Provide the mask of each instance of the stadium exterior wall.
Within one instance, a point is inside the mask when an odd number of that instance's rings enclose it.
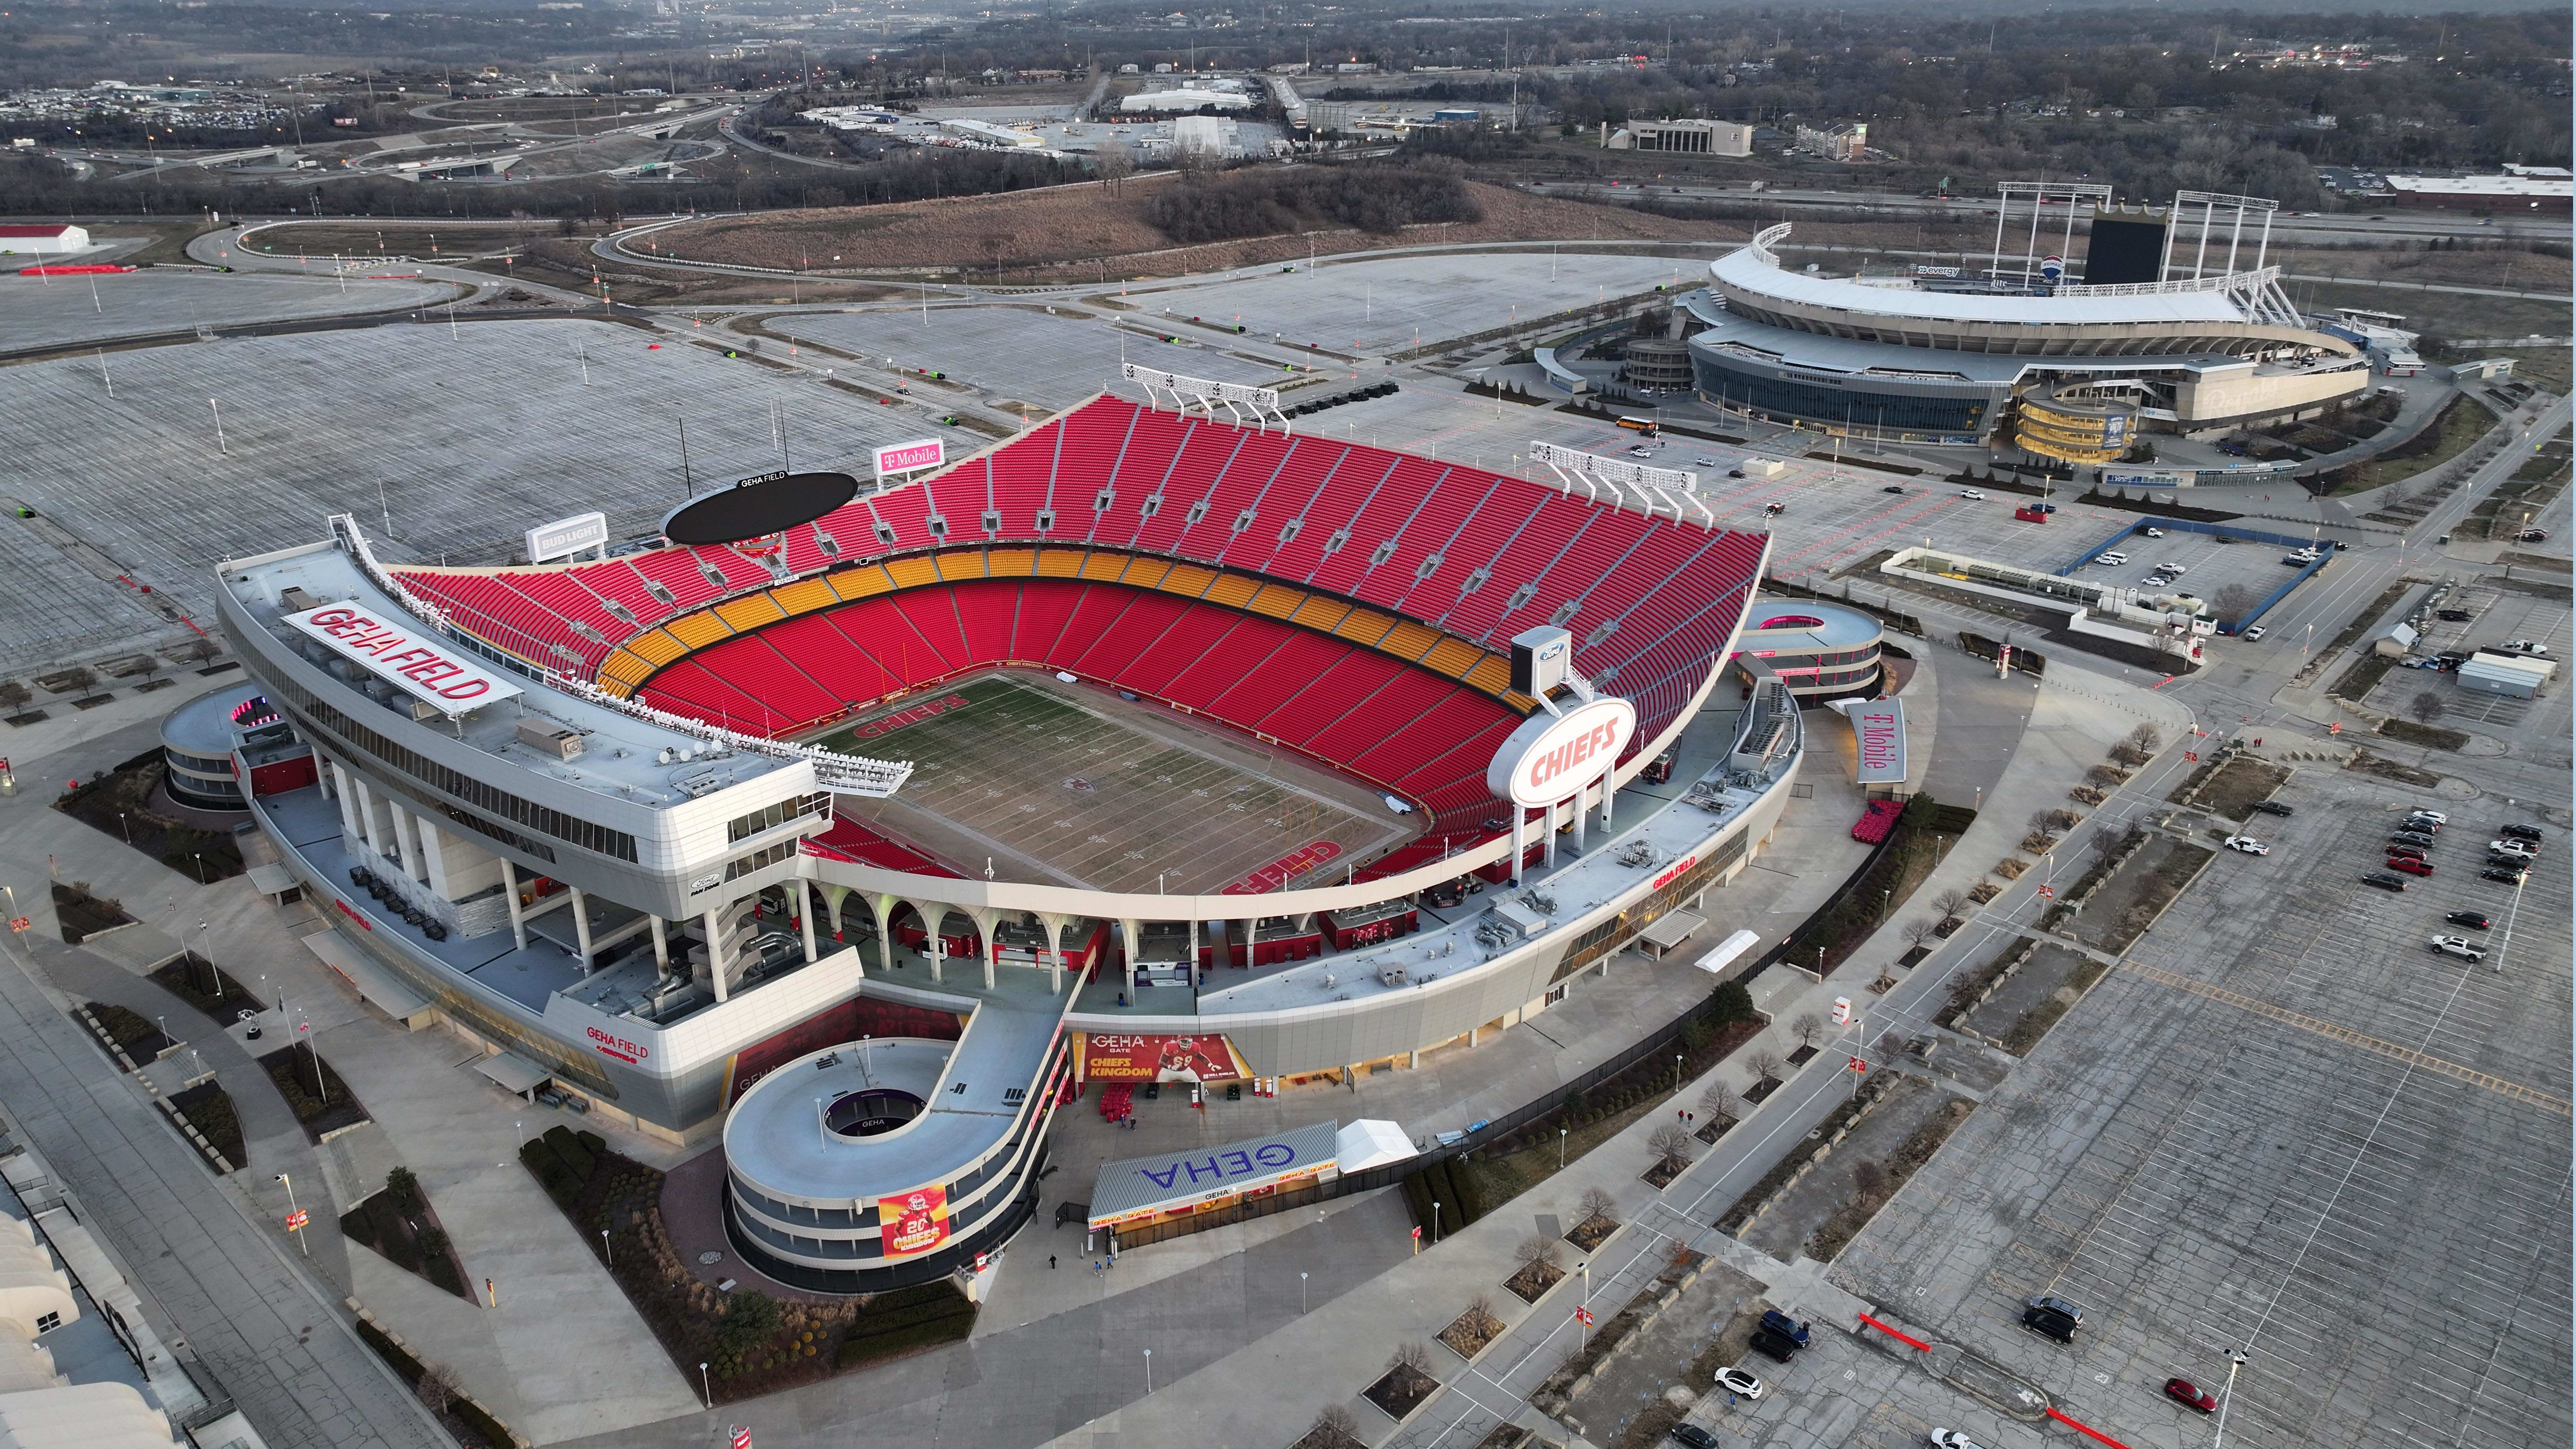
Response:
[[[1498,1021],[1536,1015],[1547,1006],[1549,993],[1592,968],[1601,969],[1656,919],[1733,880],[1768,840],[1790,796],[1795,771],[1789,771],[1753,806],[1691,850],[1696,862],[1668,885],[1657,889],[1649,877],[1601,906],[1563,923],[1524,947],[1400,996],[1328,1003],[1294,1010],[1193,1016],[1071,1015],[1067,1024],[1075,1029],[1140,1033],[1224,1033],[1258,1075],[1292,1075],[1331,1070],[1429,1049]]]

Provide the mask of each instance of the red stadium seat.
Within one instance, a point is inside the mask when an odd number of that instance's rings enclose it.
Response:
[[[785,535],[779,561],[794,575],[984,541],[1099,545],[1164,554],[1313,586],[1425,621],[1492,650],[1533,625],[1561,621],[1576,637],[1575,667],[1638,705],[1642,740],[1658,734],[1687,704],[1738,627],[1763,557],[1763,536],[1722,532],[1571,495],[1553,486],[1318,435],[1281,433],[1159,411],[1104,395],[938,475],[865,496]],[[727,639],[695,656],[717,672],[656,676],[657,694],[733,717],[775,717],[781,729],[998,659],[1044,664],[1179,702],[1296,743],[1347,744],[1425,795],[1482,790],[1458,744],[1437,760],[1414,760],[1414,742],[1334,726],[1409,668],[1375,652],[1183,599],[1067,580],[1035,579],[913,590],[767,629],[762,654]],[[460,626],[545,669],[596,670],[618,642],[676,615],[771,583],[770,570],[731,548],[668,548],[547,570],[397,570],[406,584],[449,611]],[[1414,703],[1428,734],[1468,730],[1463,695],[1426,695],[1410,684],[1391,697]]]

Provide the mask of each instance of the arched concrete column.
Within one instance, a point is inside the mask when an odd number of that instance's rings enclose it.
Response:
[[[1124,954],[1123,966],[1125,982],[1125,995],[1131,1003],[1136,1000],[1137,986],[1137,962],[1141,939],[1141,921],[1123,917],[1119,923]]]
[[[1050,992],[1061,996],[1063,989],[1064,963],[1064,932],[1072,918],[1056,913],[1040,913],[1050,951]]]
[[[988,907],[978,907],[970,913],[979,934],[979,954],[982,959],[984,987],[989,991],[995,989],[999,946],[996,928],[1002,917],[1001,911]]]
[[[896,967],[891,954],[895,948],[893,918],[895,910],[905,902],[890,894],[876,893],[867,898],[877,924],[880,946],[881,973],[890,976]]]
[[[849,887],[818,883],[818,890],[836,945],[846,945],[845,937],[847,926],[845,912],[856,893]],[[861,952],[855,958],[863,977],[865,973],[864,956]]]
[[[811,965],[817,958],[815,919],[815,902],[811,883],[800,878],[796,882],[798,901],[798,914],[801,927],[802,944],[806,962]]]
[[[934,983],[944,982],[944,953],[940,938],[941,927],[951,908],[943,903],[909,899],[907,903],[911,905],[921,917],[926,928],[925,953],[930,964]]]

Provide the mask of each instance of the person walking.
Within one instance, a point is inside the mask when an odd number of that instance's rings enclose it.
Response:
[[[1051,1271],[1057,1269],[1058,1263],[1056,1255],[1050,1255],[1049,1264]]]

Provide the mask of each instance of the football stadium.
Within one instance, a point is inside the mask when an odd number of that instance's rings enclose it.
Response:
[[[1740,647],[1771,542],[1652,482],[1539,481],[1291,429],[1274,411],[1142,404],[1105,392],[964,459],[884,448],[877,478],[775,473],[693,498],[648,548],[612,552],[603,523],[531,529],[528,565],[385,564],[346,514],[315,542],[220,565],[222,623],[270,709],[237,746],[251,814],[352,944],[339,968],[388,1011],[435,1011],[497,1052],[476,1069],[676,1142],[724,1141],[727,1233],[762,1272],[812,1292],[863,1292],[936,1278],[1007,1240],[1033,1213],[1051,1114],[1092,1083],[1211,1082],[1254,1091],[1411,1061],[1547,1012],[1643,935],[1701,921],[1770,836],[1803,757],[1798,694],[1876,647],[1783,615],[1778,649]],[[1123,1203],[1139,1223],[1206,1198],[1196,1167],[1173,1199]],[[1281,1172],[1332,1172],[1329,1142]]]

